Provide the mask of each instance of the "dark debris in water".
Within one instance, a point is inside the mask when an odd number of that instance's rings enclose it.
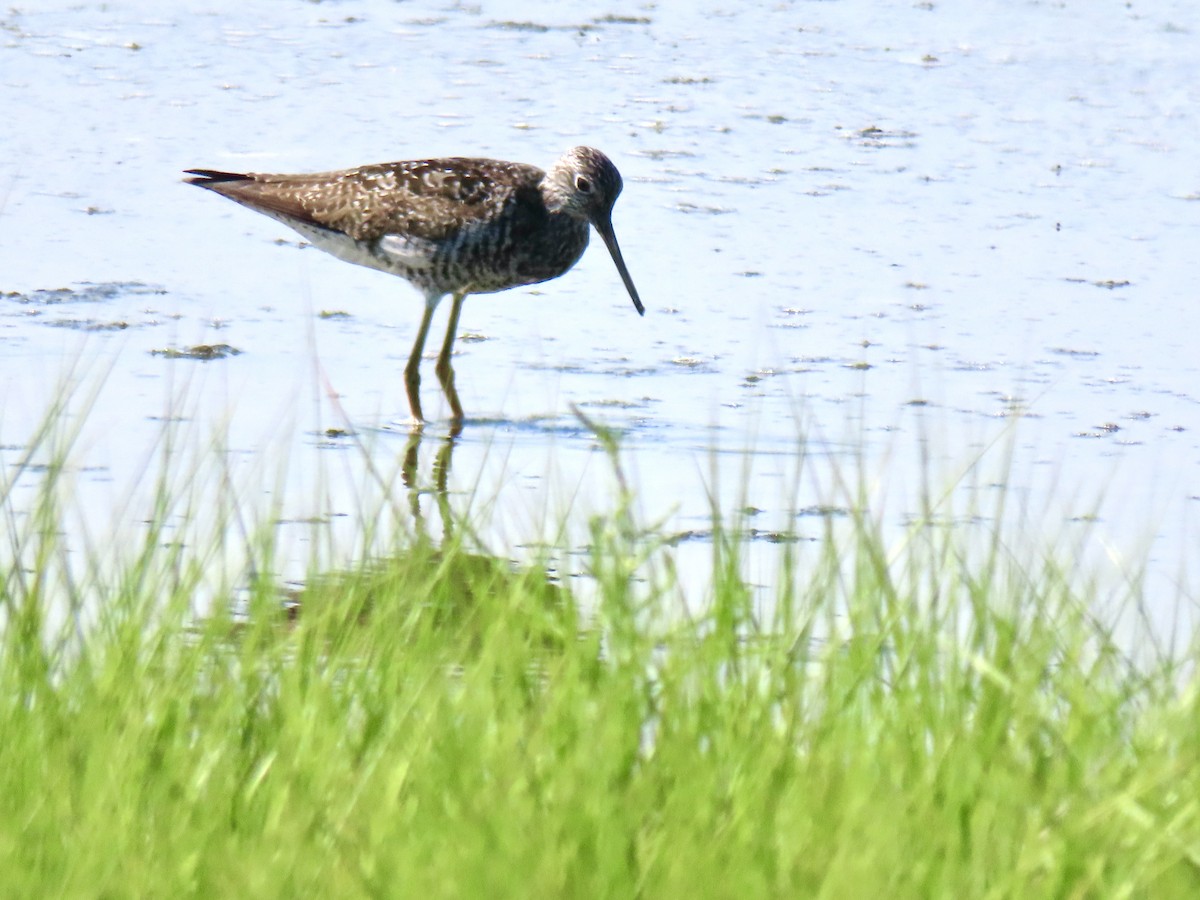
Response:
[[[651,19],[647,17],[612,14],[607,14],[602,16],[593,18],[594,23],[603,25],[607,24],[626,25],[647,25],[651,24]]]
[[[913,147],[918,136],[915,132],[904,130],[889,130],[873,125],[850,132],[846,138],[859,141],[864,147],[879,148]]]
[[[816,539],[811,537],[803,537],[793,532],[770,531],[755,529],[750,529],[748,533],[749,539],[759,541],[776,544],[793,543],[797,543],[803,540],[807,540],[811,541]]]
[[[48,321],[44,324],[54,327],[90,332],[120,331],[130,327],[128,322],[122,321],[115,321],[107,322],[88,319],[57,319]]]
[[[593,18],[591,23],[584,23],[568,25],[549,25],[532,21],[504,20],[493,20],[482,26],[489,29],[541,34],[553,31],[563,31],[583,34],[606,25],[647,25],[652,22],[648,17],[626,16],[611,14]]]
[[[762,368],[754,372],[749,373],[743,378],[743,386],[752,386],[762,381],[767,378],[777,375],[779,371],[769,368]]]
[[[227,344],[218,344],[212,345],[202,344],[186,348],[170,348],[150,350],[151,355],[161,356],[168,359],[192,359],[206,361],[240,355],[242,351]]]
[[[1122,429],[1117,423],[1108,422],[1100,425],[1091,430],[1076,432],[1074,436],[1086,438],[1100,438],[1117,433]]]
[[[695,372],[710,373],[717,371],[711,361],[697,356],[679,356],[669,360],[672,365]]]
[[[784,531],[766,530],[752,528],[734,535],[749,541],[758,541],[775,544],[796,543],[803,541],[815,541],[814,537],[803,536],[791,531]],[[690,529],[676,532],[665,537],[664,542],[667,546],[677,546],[682,543],[699,541],[710,542],[715,538],[712,529]]]
[[[584,366],[576,363],[560,362],[562,363],[545,363],[539,362],[527,364],[526,368],[536,371],[543,371],[558,372],[566,374],[582,374],[588,371]]]
[[[635,155],[658,161],[673,159],[691,158],[695,156],[695,153],[685,150],[673,149],[645,149],[636,151]]]
[[[354,432],[344,428],[330,427],[314,433],[317,440],[317,446],[326,449],[344,449],[349,446],[348,441],[354,437]]]
[[[813,505],[799,510],[796,514],[797,517],[817,517],[828,518],[849,516],[850,512],[847,508],[829,505]]]
[[[534,22],[524,21],[501,20],[488,23],[487,28],[502,30],[526,32],[539,33],[545,33],[551,30],[550,26]]]
[[[1110,290],[1132,286],[1132,282],[1127,279],[1111,279],[1093,280],[1077,277],[1065,277],[1065,281],[1072,284],[1085,284]]]
[[[621,398],[612,398],[590,401],[583,401],[579,403],[579,406],[587,408],[624,410],[645,408],[647,404],[644,398],[639,400],[633,400]]]
[[[694,528],[673,533],[665,536],[662,542],[668,546],[676,546],[683,543],[693,541],[711,540],[713,536],[711,529],[698,530]]]
[[[676,204],[676,209],[681,212],[690,214],[693,213],[703,213],[713,215],[721,215],[733,212],[734,210],[730,208],[710,205],[700,205],[687,202],[681,202]]]
[[[64,287],[53,289],[40,289],[29,292],[12,291],[0,293],[0,299],[14,302],[25,305],[51,305],[65,303],[94,303],[110,301],[119,297],[134,295],[162,295],[167,293],[163,287],[139,282],[112,282],[99,284],[84,282],[72,287]]]

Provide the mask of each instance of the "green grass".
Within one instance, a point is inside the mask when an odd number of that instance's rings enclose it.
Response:
[[[715,515],[710,596],[680,611],[667,537],[640,525],[609,434],[597,430],[612,452],[618,496],[611,511],[592,520],[589,564],[597,595],[587,604],[536,566],[518,570],[461,538],[398,537],[386,557],[310,578],[294,617],[283,614],[278,586],[267,576],[252,579],[248,598],[218,597],[210,612],[197,616],[197,594],[225,552],[211,545],[165,541],[163,520],[149,524],[144,544],[91,563],[73,578],[60,522],[70,512],[61,464],[9,473],[0,642],[0,880],[6,896],[809,897],[1200,897],[1200,698],[1191,654],[1132,666],[1053,552],[1016,559],[1000,536],[979,548],[951,528],[916,528],[901,549],[888,548],[866,508],[829,525],[815,554],[779,544],[780,590],[764,611],[743,579],[738,523]],[[37,475],[39,498],[28,517],[14,515],[12,481]],[[271,559],[271,529],[244,538],[259,560]],[[158,518],[179,507],[164,479]]]

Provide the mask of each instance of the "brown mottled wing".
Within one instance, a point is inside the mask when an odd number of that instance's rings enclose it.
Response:
[[[193,169],[191,183],[205,187],[256,210],[275,217],[343,232],[357,240],[372,241],[390,233],[435,242],[448,239],[474,220],[483,223],[499,215],[516,192],[536,187],[545,174],[535,166],[484,159],[450,158],[379,164],[332,172],[294,175],[239,174]]]

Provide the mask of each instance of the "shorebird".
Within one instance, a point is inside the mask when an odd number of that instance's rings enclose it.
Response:
[[[461,427],[463,412],[454,384],[451,355],[464,299],[468,294],[489,293],[550,280],[565,274],[581,257],[589,240],[589,225],[599,233],[640,316],[645,311],[622,256],[611,223],[612,208],[624,185],[616,166],[598,149],[580,146],[567,151],[546,171],[532,165],[481,158],[447,158],[393,162],[313,174],[237,173],[206,169],[187,170],[187,182],[207,189],[290,226],[313,245],[341,259],[387,272],[405,279],[425,295],[425,309],[405,370],[407,397],[415,426],[424,422],[419,395],[419,366],[434,311],[444,296],[453,297],[448,326],[435,370],[451,408],[453,425]]]

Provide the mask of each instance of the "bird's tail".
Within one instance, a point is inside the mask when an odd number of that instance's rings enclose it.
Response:
[[[204,187],[209,187],[219,184],[251,180],[247,175],[240,173],[233,173],[224,171],[207,169],[192,169],[185,172],[196,177],[185,179],[186,183]]]

